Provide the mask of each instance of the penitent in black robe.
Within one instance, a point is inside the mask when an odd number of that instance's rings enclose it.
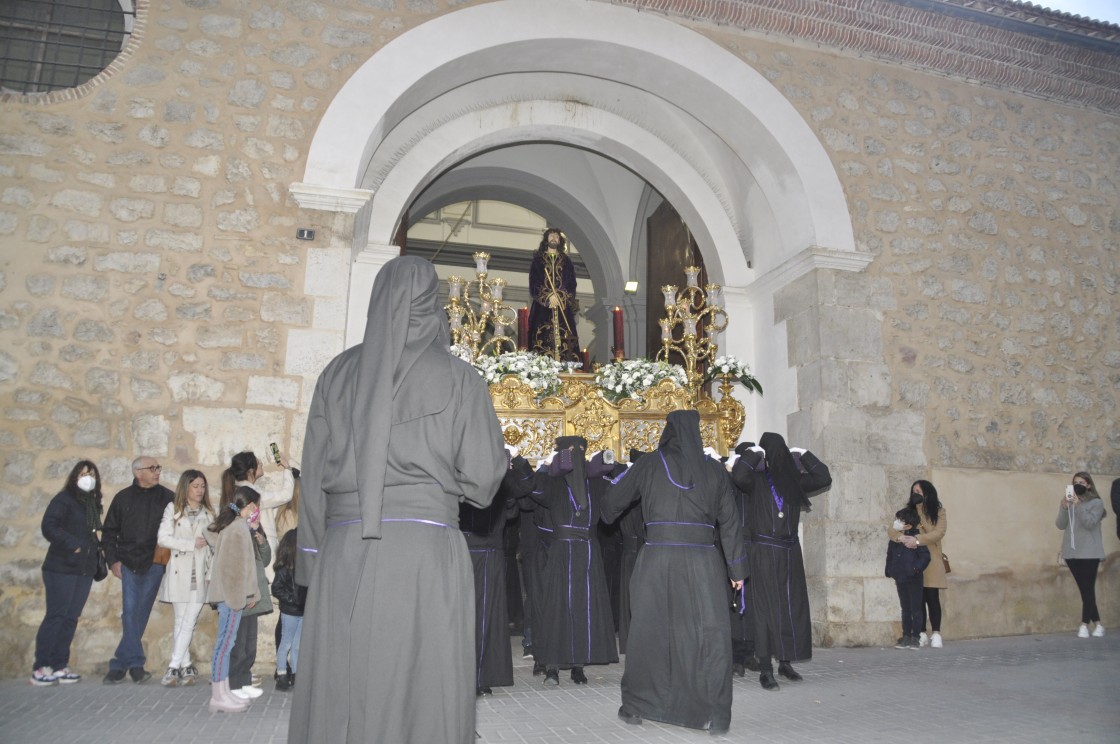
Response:
[[[547,667],[563,668],[618,662],[618,657],[610,598],[595,532],[599,517],[599,502],[605,482],[600,479],[593,489],[585,478],[582,484],[586,495],[575,493],[564,476],[553,476],[543,469],[537,472],[536,487],[530,495],[537,507],[534,511],[540,539],[535,557],[538,566],[532,600],[533,610],[533,652],[535,661]]]
[[[518,457],[513,460],[491,505],[483,510],[465,503],[460,505],[459,524],[466,541],[473,565],[475,582],[475,618],[476,688],[511,686],[513,682],[512,660],[507,605],[506,567],[503,546],[503,534],[507,519],[517,511],[517,498],[529,492],[533,485],[533,471],[526,459]]]
[[[694,728],[724,730],[730,725],[732,696],[732,652],[727,617],[730,579],[745,579],[746,569],[730,486],[722,464],[707,458],[697,483],[683,484],[680,470],[672,472],[673,457],[660,451],[641,458],[608,492],[604,504],[604,519],[615,519],[638,498],[645,518],[645,538],[630,583],[631,619],[626,649],[626,668],[622,681],[622,708],[643,718]],[[723,546],[732,546],[725,557],[715,545],[717,529]]]
[[[831,486],[831,478],[827,467],[809,451],[801,455],[796,476],[784,486],[776,480],[761,453],[747,451],[733,466],[732,479],[736,487],[743,492],[743,514],[750,536],[748,540],[751,571],[748,600],[754,623],[755,656],[764,661],[772,656],[784,661],[809,660],[812,656],[811,622],[804,565],[798,532],[801,510],[807,506],[807,499]],[[771,456],[773,447],[767,447],[767,456]]]

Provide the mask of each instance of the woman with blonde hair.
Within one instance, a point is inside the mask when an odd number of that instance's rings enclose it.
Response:
[[[1107,513],[1090,474],[1082,470],[1073,475],[1071,483],[1059,503],[1059,510],[1055,521],[1057,528],[1064,531],[1061,554],[1077,584],[1082,600],[1081,622],[1078,632],[1080,638],[1105,636],[1105,629],[1101,622],[1095,594],[1095,584],[1099,565],[1105,556],[1102,543],[1101,524]],[[1090,634],[1090,623],[1096,623]]]
[[[171,555],[159,590],[158,599],[173,605],[174,621],[171,659],[160,684],[168,687],[193,685],[197,676],[197,670],[191,661],[189,647],[198,618],[206,596],[206,575],[212,553],[205,538],[205,529],[216,517],[209,498],[207,479],[201,471],[190,469],[181,474],[173,502],[166,507],[158,531],[157,541],[160,546],[170,549]]]

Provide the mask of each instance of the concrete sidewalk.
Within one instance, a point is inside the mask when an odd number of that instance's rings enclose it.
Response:
[[[762,691],[754,675],[736,680],[731,732],[720,740],[731,742],[849,742],[856,743],[1065,742],[1115,744],[1120,741],[1120,631],[1104,638],[1078,639],[1074,633],[948,642],[944,649],[898,650],[891,648],[815,649],[813,661],[797,665],[806,681],[783,684],[780,693]],[[208,713],[209,684],[179,689],[161,688],[156,674],[148,683],[102,686],[99,675],[68,686],[33,688],[25,679],[0,681],[0,744],[55,744],[59,742],[186,743],[219,741],[230,744],[285,743],[291,696],[273,689],[270,674],[265,682],[266,693],[243,715]],[[522,660],[515,638],[515,685],[478,700],[479,743],[518,742],[537,744],[599,742],[696,742],[709,740],[708,733],[648,722],[639,727],[627,726],[617,719],[622,664],[587,668],[589,685],[577,687],[562,673],[560,687],[544,688],[531,674],[531,659]]]

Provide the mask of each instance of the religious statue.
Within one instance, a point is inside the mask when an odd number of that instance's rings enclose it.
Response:
[[[529,317],[529,347],[531,351],[562,361],[581,361],[575,317],[577,308],[575,271],[572,262],[566,253],[566,240],[558,228],[547,228],[531,263],[529,278],[531,302]]]

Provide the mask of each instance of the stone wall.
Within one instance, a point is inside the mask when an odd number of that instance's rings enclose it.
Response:
[[[186,0],[145,6],[126,62],[73,97],[41,102],[7,99],[0,108],[0,559],[4,590],[0,613],[0,675],[25,674],[42,609],[40,516],[76,458],[91,457],[100,465],[109,495],[128,483],[130,458],[141,452],[160,457],[169,487],[184,468],[201,466],[215,484],[230,454],[276,442],[298,454],[313,377],[342,346],[354,217],[297,209],[286,188],[299,179],[315,125],[348,75],[386,42],[429,18],[472,3],[378,0],[259,3]],[[876,258],[863,274],[815,271],[776,294],[773,322],[787,331],[789,360],[798,370],[800,410],[789,419],[790,438],[809,443],[832,465],[836,484],[806,519],[805,537],[818,642],[871,644],[892,637],[896,598],[881,574],[884,523],[914,478],[944,475],[952,512],[992,518],[982,506],[986,491],[958,474],[1035,475],[1039,496],[1075,468],[1120,475],[1120,326],[1116,303],[1120,118],[800,44],[696,23],[695,27],[761,71],[796,106],[830,152],[849,200],[857,243]],[[1054,630],[1070,626],[1069,583],[1053,570],[1053,519],[1039,509],[1039,533],[1021,534],[1039,562],[982,571],[983,553],[951,532],[946,545],[964,567],[947,604],[946,635]],[[119,586],[111,579],[95,587],[78,633],[73,663],[84,673],[102,672],[118,638]],[[1040,607],[1035,620],[977,623],[997,588]],[[158,607],[146,638],[153,669],[167,658],[170,611]],[[1119,586],[1114,558],[1101,580],[1101,595],[1115,612]],[[203,661],[214,623],[206,611],[194,646]],[[261,662],[271,658],[270,622],[262,624]],[[315,242],[296,241],[296,226],[316,229]]]

